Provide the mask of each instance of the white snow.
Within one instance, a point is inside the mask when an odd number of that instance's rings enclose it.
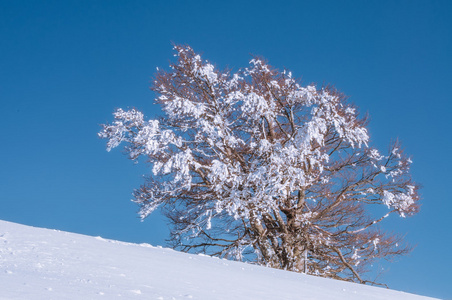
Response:
[[[426,297],[380,288],[312,276],[199,255],[188,254],[146,244],[134,244],[46,229],[36,228],[3,221],[0,221],[0,299],[194,299],[345,299],[395,299],[399,300],[434,299]]]

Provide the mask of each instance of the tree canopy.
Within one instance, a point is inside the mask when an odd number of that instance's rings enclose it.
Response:
[[[114,122],[104,125],[99,135],[108,140],[108,150],[123,144],[130,159],[146,158],[152,169],[142,186],[134,191],[134,200],[140,207],[140,217],[145,218],[159,206],[171,222],[171,244],[180,250],[200,252],[284,269],[363,283],[369,282],[361,276],[375,259],[387,258],[407,253],[409,249],[399,236],[381,231],[378,224],[392,214],[405,217],[418,212],[418,185],[412,181],[409,171],[411,160],[404,153],[399,142],[394,142],[384,154],[370,145],[366,118],[359,116],[357,108],[349,103],[344,95],[331,87],[303,86],[288,70],[280,71],[270,66],[265,60],[255,57],[251,59],[248,67],[237,71],[220,70],[197,54],[188,46],[175,46],[175,60],[168,71],[158,70],[151,88],[156,95],[155,102],[161,106],[165,115],[153,120],[146,120],[142,112],[135,109],[114,111]]]

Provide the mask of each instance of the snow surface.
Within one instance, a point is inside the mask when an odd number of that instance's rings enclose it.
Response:
[[[54,230],[30,227],[0,220],[0,299],[112,299],[116,298],[127,299],[289,299],[415,299],[434,299],[426,297],[380,288],[306,275],[204,256],[182,253],[169,249],[143,244],[134,244]]]

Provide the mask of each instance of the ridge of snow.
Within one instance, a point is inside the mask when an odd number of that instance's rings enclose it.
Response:
[[[170,249],[143,244],[134,244],[71,233],[27,226],[0,220],[0,299],[116,299],[214,299],[328,299],[334,300],[343,299],[375,299],[418,300],[431,298],[392,290],[323,278],[200,255],[182,253]]]

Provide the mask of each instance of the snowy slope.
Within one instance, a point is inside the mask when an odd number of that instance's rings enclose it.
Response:
[[[0,220],[0,299],[113,299],[117,298],[126,299],[293,299],[402,299],[411,300],[431,298],[385,289],[327,279],[208,257],[177,252],[170,249],[155,247],[145,244],[133,244],[70,233],[30,227]]]

